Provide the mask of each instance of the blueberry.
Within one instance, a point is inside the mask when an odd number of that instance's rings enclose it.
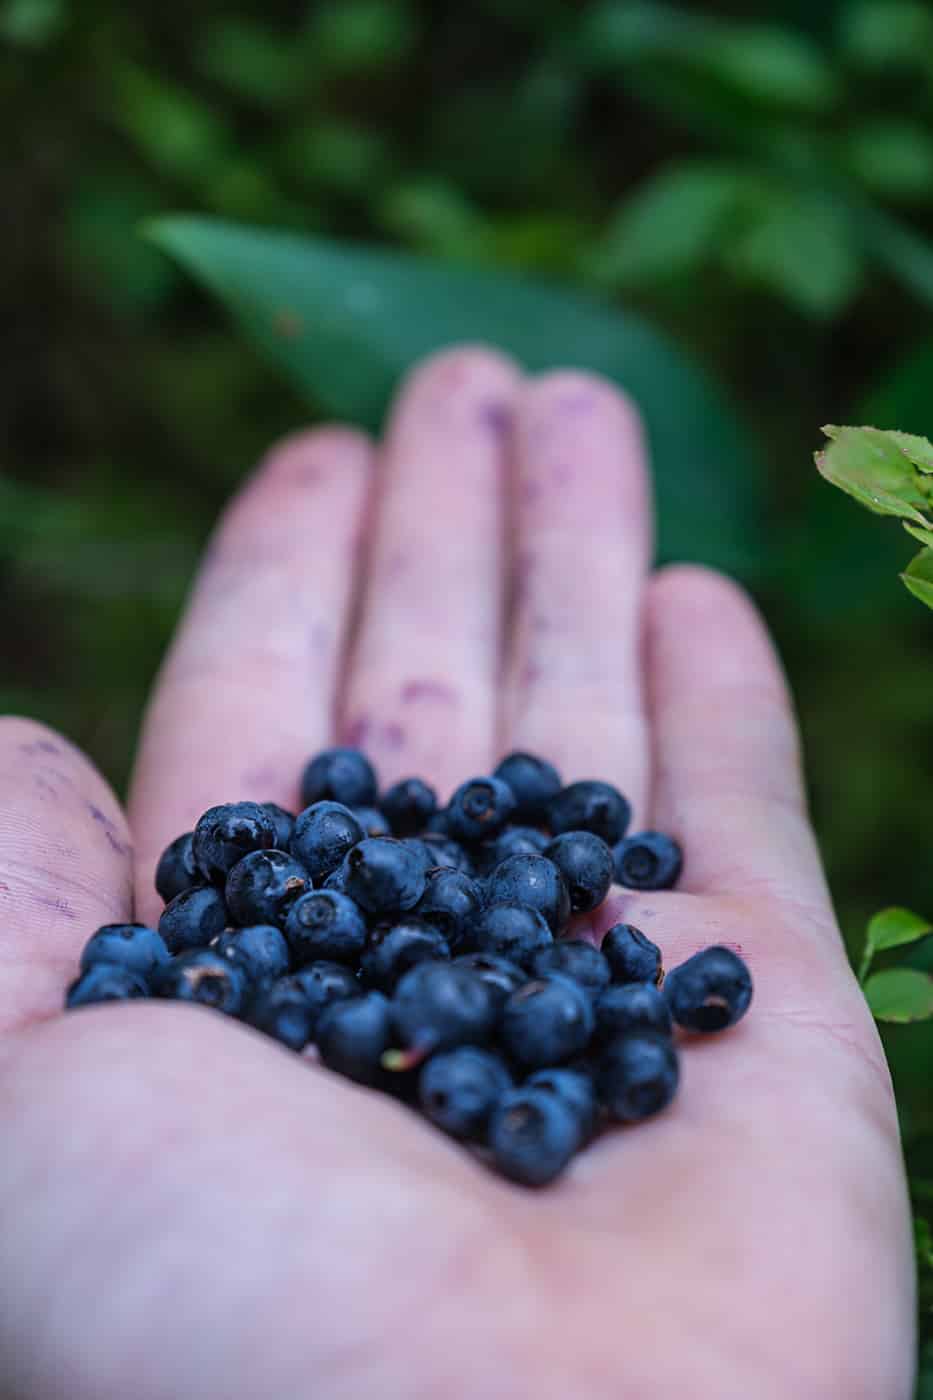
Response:
[[[248,801],[213,806],[200,817],[193,834],[193,853],[196,864],[205,881],[223,885],[231,868],[250,851],[273,848],[275,839],[275,827],[271,817],[260,804]]]
[[[396,783],[383,795],[380,805],[395,835],[402,836],[419,834],[437,811],[437,796],[434,789],[419,778],[409,778]]]
[[[572,913],[589,913],[603,902],[610,888],[614,872],[612,851],[603,839],[591,832],[580,830],[561,833],[547,847],[545,854],[558,868],[569,891]]]
[[[408,917],[395,924],[389,924],[372,931],[360,962],[361,976],[367,984],[390,993],[400,978],[416,965],[425,961],[449,960],[450,954],[448,944],[439,929],[417,918]]]
[[[457,841],[450,837],[427,831],[422,838],[406,838],[406,841],[418,839],[427,863],[427,868],[449,868],[459,870],[466,874],[475,875],[476,871],[470,853]]]
[[[497,1014],[496,998],[484,980],[468,968],[440,962],[423,962],[409,970],[397,985],[391,1005],[391,1017],[394,1036],[404,1047],[433,1051],[447,1050],[466,1044],[482,1044],[489,1040],[494,1030]]]
[[[601,781],[585,780],[576,782],[562,789],[548,804],[548,824],[554,835],[577,830],[591,831],[612,846],[624,836],[631,816],[630,804],[614,786]]]
[[[528,970],[537,951],[553,942],[553,936],[543,916],[538,910],[515,903],[488,904],[476,917],[469,932],[468,942],[474,951],[502,956]]]
[[[483,843],[475,848],[475,862],[478,872],[485,875],[489,874],[503,861],[513,854],[543,854],[549,844],[550,838],[544,833],[533,828],[524,826],[509,826],[494,839]]]
[[[495,770],[495,776],[506,782],[511,789],[516,800],[515,817],[517,821],[542,824],[546,821],[548,805],[561,789],[562,781],[557,769],[543,758],[524,752],[515,751],[503,758]]]
[[[613,982],[621,984],[636,982],[660,983],[663,974],[661,949],[637,928],[631,925],[620,923],[611,927],[604,936],[601,943],[601,950],[609,963]]]
[[[323,883],[323,889],[340,893],[346,893],[345,878],[346,872],[342,863],[341,865],[327,876]]]
[[[360,1083],[376,1086],[383,1082],[382,1057],[389,1046],[391,1034],[389,1000],[379,992],[373,991],[363,996],[333,1002],[323,1010],[317,1024],[316,1041],[323,1063],[333,1070]]]
[[[375,806],[377,801],[377,784],[375,772],[368,759],[357,749],[337,747],[326,750],[311,759],[304,770],[301,783],[301,804],[306,807],[323,800],[330,800],[352,807]]]
[[[599,1062],[597,1073],[597,1089],[600,1099],[612,1117],[624,1122],[638,1121],[659,1112],[671,1101],[677,1089],[679,1077],[678,1058],[670,1037],[656,1032],[638,1031],[619,1036],[609,1043]]]
[[[297,967],[319,959],[355,964],[363,950],[367,934],[366,921],[358,905],[346,895],[333,890],[321,890],[303,894],[290,909],[285,924],[285,934]]]
[[[310,888],[311,880],[304,867],[292,856],[280,850],[252,851],[234,866],[228,875],[225,887],[225,899],[230,916],[240,925],[271,924],[282,926],[294,902]]]
[[[144,975],[123,965],[108,964],[100,962],[91,966],[68,987],[65,1003],[66,1008],[71,1009],[87,1005],[149,996],[149,985]]]
[[[365,837],[388,836],[392,834],[391,826],[384,814],[378,809],[374,807],[354,807],[353,814],[362,828]]]
[[[708,1032],[720,1031],[734,1025],[746,1013],[752,998],[752,981],[748,967],[742,959],[725,946],[713,945],[699,952],[669,972],[664,982],[663,993],[675,1021],[686,1030]]]
[[[508,857],[490,875],[487,882],[487,898],[490,904],[515,903],[536,909],[541,913],[553,934],[557,936],[565,929],[570,915],[570,899],[567,887],[556,865],[546,857],[538,854],[520,854]]]
[[[429,818],[426,823],[423,834],[430,834],[448,837],[452,834],[449,827],[447,808],[438,808]]]
[[[241,966],[253,984],[277,979],[287,974],[290,968],[290,958],[288,945],[281,929],[272,925],[256,924],[221,933],[210,946],[218,955]]]
[[[260,804],[272,820],[275,832],[274,848],[283,851],[288,851],[295,820],[294,814],[273,802],[264,802]]]
[[[503,1061],[492,1053],[471,1045],[465,1045],[434,1057],[423,1067],[419,1082],[419,1102],[427,1118],[443,1130],[460,1139],[475,1140],[484,1136],[491,1112],[502,1095],[512,1087],[512,1079]]]
[[[308,998],[314,1010],[315,1018],[332,1002],[360,995],[362,991],[359,981],[350,969],[345,966],[326,960],[320,960],[308,964],[297,972],[288,980],[301,988]]]
[[[170,953],[175,954],[185,949],[205,947],[227,927],[228,917],[223,893],[215,885],[200,884],[183,891],[166,906],[159,920],[159,931]]]
[[[625,887],[640,890],[655,890],[668,889],[676,883],[682,868],[682,851],[677,842],[665,833],[646,831],[628,837],[614,845],[613,852],[616,880]]]
[[[366,838],[353,847],[346,856],[344,882],[347,893],[369,914],[387,915],[410,910],[418,903],[425,889],[425,870],[416,853],[395,838]]]
[[[302,810],[297,816],[289,850],[305,868],[315,884],[319,884],[340,866],[348,852],[364,838],[363,828],[348,807],[336,801],[322,800]]]
[[[581,1141],[587,1141],[593,1134],[597,1125],[599,1109],[594,1082],[590,1075],[578,1069],[566,1067],[541,1069],[526,1079],[526,1087],[552,1093],[562,1100],[577,1118]]]
[[[493,991],[497,1005],[501,1008],[508,996],[527,980],[527,973],[515,963],[506,958],[493,953],[476,952],[459,956],[454,961],[454,965],[466,967],[481,977]]]
[[[210,1007],[229,1015],[236,1016],[244,1009],[250,988],[248,977],[242,966],[220,955],[212,949],[197,948],[177,955],[153,974],[152,985],[155,995],[162,998],[196,1003]]]
[[[559,974],[569,977],[580,985],[594,998],[610,983],[610,967],[602,953],[591,944],[581,940],[560,940],[538,951],[532,960],[532,969],[535,976],[540,977]]]
[[[184,890],[194,884],[200,883],[203,878],[196,865],[193,850],[193,832],[187,832],[175,838],[163,852],[157,865],[155,876],[155,888],[160,897],[167,903]]]
[[[491,1117],[487,1140],[495,1166],[507,1178],[524,1185],[543,1186],[555,1179],[569,1164],[581,1141],[577,1115],[560,1096],[545,1089],[524,1087],[506,1092],[500,1099]]]
[[[499,778],[483,777],[471,779],[461,785],[454,793],[447,810],[447,824],[451,835],[459,841],[473,843],[496,837],[514,813],[515,801],[511,788]]]
[[[122,967],[146,977],[159,965],[168,961],[169,951],[162,936],[155,930],[139,923],[103,925],[86,943],[81,955],[80,966],[82,974],[94,965],[101,963]]]
[[[294,1051],[300,1051],[312,1040],[318,1017],[318,1010],[304,988],[295,978],[285,977],[260,988],[250,1003],[248,1017],[250,1024]]]
[[[594,1015],[590,1000],[583,989],[569,978],[554,975],[527,982],[509,997],[502,1010],[500,1037],[503,1045],[512,1059],[527,1069],[552,1067],[586,1050],[594,1028]]]
[[[609,986],[596,1001],[596,1033],[599,1040],[607,1042],[616,1036],[630,1031],[651,1030],[668,1036],[672,1035],[672,1022],[670,1010],[664,997],[657,987],[649,983],[643,982]]]
[[[425,891],[415,908],[415,914],[440,930],[452,949],[457,948],[466,935],[473,918],[483,905],[483,895],[480,885],[466,873],[450,868],[433,868],[426,873]]]

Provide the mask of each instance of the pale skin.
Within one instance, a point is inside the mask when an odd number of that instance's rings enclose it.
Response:
[[[402,388],[380,445],[347,427],[317,428],[276,448],[222,519],[146,715],[127,817],[98,773],[66,740],[25,719],[0,723],[0,1394],[7,1400],[285,1400],[681,1400],[909,1400],[912,1380],[914,1295],[908,1208],[892,1090],[878,1037],[845,957],[804,804],[794,722],[781,669],[756,609],[728,579],[685,565],[650,573],[650,493],[636,411],[605,382],[568,370],[529,380],[497,353],[477,347],[448,351],[419,367]],[[208,1010],[145,1002],[59,1013],[84,940],[104,921],[159,917],[151,880],[159,850],[211,803],[244,797],[295,805],[302,761],[338,736],[364,743],[385,781],[428,774],[443,793],[514,746],[544,752],[570,778],[606,777],[634,800],[636,824],[675,832],[687,852],[679,890],[642,896],[615,890],[585,931],[593,938],[620,918],[644,928],[672,966],[711,941],[739,947],[755,976],[755,1002],[739,1028],[684,1045],[681,1094],[661,1117],[602,1137],[555,1186],[537,1194],[504,1183],[396,1102],[355,1087]]]

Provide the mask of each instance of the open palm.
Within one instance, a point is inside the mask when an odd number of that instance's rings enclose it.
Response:
[[[650,511],[636,414],[606,383],[571,371],[526,381],[497,354],[470,348],[435,357],[407,383],[378,452],[355,430],[327,427],[293,438],[273,453],[224,518],[147,715],[127,823],[103,782],[68,742],[25,720],[3,721],[0,740],[0,1395],[21,1400],[315,1399],[650,1400],[907,1400],[911,1390],[912,1275],[908,1217],[893,1097],[881,1047],[844,955],[804,808],[794,726],[779,666],[753,606],[727,579],[683,566],[649,576]],[[82,943],[98,924],[131,916],[157,919],[151,877],[160,849],[213,802],[246,797],[294,805],[301,761],[337,736],[366,747],[384,780],[429,775],[444,794],[512,746],[542,751],[571,779],[604,776],[632,797],[636,823],[673,831],[687,854],[680,890],[643,896],[616,890],[594,918],[594,934],[624,918],[661,945],[668,968],[711,941],[739,947],[756,980],[754,1007],[736,1031],[685,1047],[681,1094],[662,1116],[598,1140],[552,1189],[532,1194],[496,1178],[400,1104],[341,1080],[203,1008],[144,1002],[57,1014]]]

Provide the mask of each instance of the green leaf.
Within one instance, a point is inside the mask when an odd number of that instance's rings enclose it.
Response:
[[[881,911],[872,918],[868,925],[859,976],[863,980],[871,961],[877,952],[913,943],[931,932],[931,925],[926,919],[904,908],[891,907]]]
[[[840,427],[829,425],[821,430],[832,440],[829,446],[815,455],[817,468],[824,477],[876,513],[903,517],[923,527],[928,523],[921,511],[928,508],[929,502],[917,483],[917,475],[911,463],[889,433],[873,427]]]
[[[865,68],[883,71],[898,67],[921,68],[926,61],[933,38],[933,16],[924,0],[857,0],[844,11],[840,37],[845,55]]]
[[[840,153],[845,167],[872,193],[882,198],[911,201],[927,199],[933,192],[933,141],[927,129],[919,123],[903,119],[875,119],[863,123],[849,132],[842,142]]]
[[[909,591],[929,608],[933,608],[933,547],[927,547],[914,557],[901,577]]]
[[[0,7],[0,39],[19,46],[39,48],[56,38],[64,26],[67,17],[65,0],[6,0]]]
[[[925,473],[933,473],[933,444],[925,437],[908,433],[898,430],[886,430],[886,435],[918,470]]]
[[[871,976],[864,985],[864,992],[870,1008],[876,1019],[889,1022],[905,1023],[933,1018],[933,979],[925,973],[906,968],[896,968],[877,973]]]
[[[914,538],[922,544],[926,546],[933,546],[933,529],[929,529],[920,527],[907,522],[903,522],[904,529]]]
[[[243,98],[268,106],[279,106],[291,99],[297,86],[306,76],[302,54],[293,41],[277,34],[271,29],[248,21],[230,18],[216,21],[207,28],[196,51],[199,66],[208,76]]]
[[[744,280],[776,292],[806,315],[824,319],[837,315],[857,292],[861,278],[861,258],[851,236],[847,219],[827,202],[807,198],[797,189],[771,188],[744,228],[734,232],[728,250],[728,265]]]
[[[485,340],[509,352],[534,371],[568,363],[601,372],[621,385],[638,404],[646,419],[658,487],[661,547],[665,557],[690,557],[750,575],[760,566],[757,533],[761,476],[757,455],[738,422],[704,374],[677,349],[638,317],[545,285],[502,274],[360,246],[254,230],[207,219],[178,216],[150,225],[153,238],[212,288],[250,337],[318,406],[373,427],[378,425],[399,379],[416,359],[453,342]]]
[[[182,88],[150,75],[138,68],[124,65],[114,76],[118,119],[152,163],[166,174],[202,184],[205,175],[221,159],[230,139],[224,119],[214,110]]]

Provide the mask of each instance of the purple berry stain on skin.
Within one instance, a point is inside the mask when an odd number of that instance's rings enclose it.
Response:
[[[111,819],[93,803],[86,802],[86,807],[93,820],[102,826],[109,844],[117,855],[127,855],[131,848],[117,838],[115,825]]]
[[[20,751],[28,756],[33,756],[39,753],[51,755],[60,755],[63,751],[60,747],[51,741],[43,739],[20,745]]]
[[[481,405],[478,416],[482,424],[498,437],[504,436],[511,429],[512,416],[508,407],[500,402],[492,401]]]
[[[65,899],[59,896],[51,896],[39,894],[33,894],[30,898],[32,903],[39,906],[53,911],[69,921],[74,921],[78,917],[75,911]]]
[[[420,701],[429,701],[445,704],[455,704],[458,699],[458,693],[454,688],[443,682],[430,679],[415,679],[404,684],[401,693],[402,704],[408,704]]]

